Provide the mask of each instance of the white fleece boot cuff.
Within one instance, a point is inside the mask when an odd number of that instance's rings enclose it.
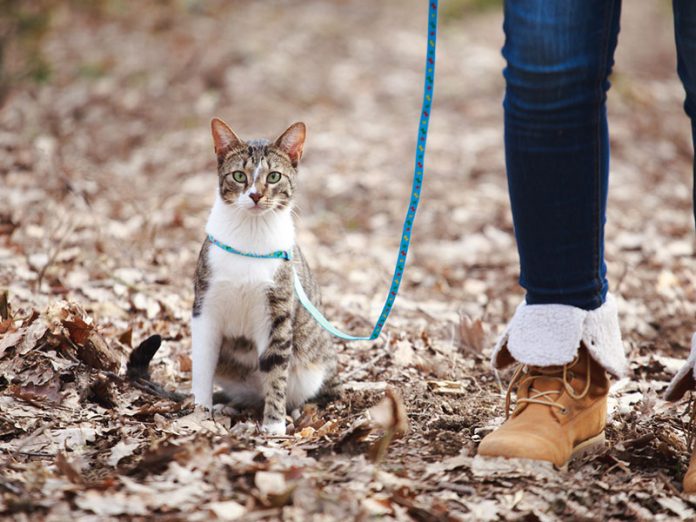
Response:
[[[615,377],[622,377],[628,368],[619,326],[616,302],[612,295],[608,294],[605,303],[596,309],[588,311],[570,305],[552,304],[529,304],[522,302],[495,346],[492,356],[492,364],[494,368],[502,368],[516,361],[524,364],[536,366],[552,366],[561,365],[571,362],[576,355],[581,344],[585,345],[593,359]]]
[[[688,391],[696,389],[696,332],[692,337],[690,354],[687,360],[680,370],[675,375],[672,379],[665,393],[664,400],[671,401],[676,401],[682,398],[684,394]]]

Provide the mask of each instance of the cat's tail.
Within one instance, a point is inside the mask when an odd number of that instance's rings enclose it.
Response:
[[[151,394],[177,402],[183,402],[187,397],[186,395],[169,391],[151,380],[149,366],[153,358],[161,346],[162,340],[161,335],[152,335],[139,344],[131,353],[127,364],[126,375],[129,380],[138,388]]]
[[[150,380],[149,365],[154,356],[161,346],[162,340],[161,335],[152,335],[142,342],[131,352],[127,366],[126,376],[130,379],[141,379]]]

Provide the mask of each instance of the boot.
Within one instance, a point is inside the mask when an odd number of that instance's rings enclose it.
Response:
[[[664,395],[665,400],[672,402],[678,401],[689,391],[693,392],[696,388],[696,332],[692,337],[691,351],[689,357],[683,366],[673,378],[668,387]],[[696,493],[696,451],[692,450],[689,466],[683,479],[683,492],[686,494],[692,494]],[[692,410],[692,415],[691,422],[695,422],[696,410]]]
[[[683,492],[686,494],[692,494],[696,493],[696,451],[692,451],[690,462],[689,466],[683,479]]]
[[[506,399],[506,421],[500,428],[486,436],[479,445],[478,456],[516,458],[548,461],[561,468],[572,458],[604,444],[604,431],[606,420],[609,381],[604,369],[592,359],[583,343],[573,361],[562,366],[539,367],[535,366],[520,366],[515,373],[509,387]],[[517,385],[517,403],[513,414],[509,414],[511,392]]]

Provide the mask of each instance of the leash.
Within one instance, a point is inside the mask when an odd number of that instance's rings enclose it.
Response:
[[[292,260],[293,256],[291,251],[287,251],[281,250],[273,252],[269,254],[258,254],[241,251],[218,241],[212,235],[208,234],[208,240],[216,246],[226,251],[237,255],[259,259],[280,259],[288,261]]]
[[[299,301],[320,326],[336,337],[350,341],[368,341],[378,338],[390,314],[401,283],[411,239],[411,233],[420,199],[424,170],[424,160],[434,86],[438,0],[429,0],[429,7],[427,48],[423,97],[416,148],[414,172],[409,206],[403,225],[398,257],[388,294],[381,312],[372,332],[369,336],[355,336],[343,332],[330,323],[314,305],[305,293],[297,273],[293,267],[294,289]],[[211,243],[228,252],[242,256],[260,259],[280,259],[288,261],[292,260],[292,251],[276,251],[269,254],[258,254],[240,251],[218,241],[209,234],[208,239]]]

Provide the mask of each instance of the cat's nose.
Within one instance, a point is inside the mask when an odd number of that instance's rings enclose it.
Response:
[[[262,194],[258,193],[250,193],[249,196],[253,201],[256,205],[261,198],[262,198]]]

